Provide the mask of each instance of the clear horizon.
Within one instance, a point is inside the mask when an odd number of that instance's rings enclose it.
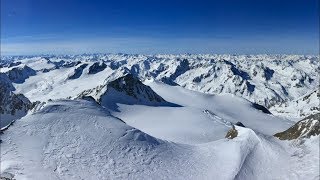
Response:
[[[218,1],[155,1],[151,2],[142,0],[138,1],[90,1],[74,0],[64,1],[28,0],[24,1],[12,0],[1,0],[1,55],[19,55],[107,53],[146,54],[182,54],[186,53],[197,54],[288,54],[319,55],[319,19],[318,4],[316,0],[296,0],[292,1],[260,0],[256,1],[252,0],[222,2]]]

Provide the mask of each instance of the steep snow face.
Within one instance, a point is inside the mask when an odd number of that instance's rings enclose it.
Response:
[[[320,113],[316,113],[318,114],[311,115],[298,122],[287,130],[280,133],[275,134],[275,136],[282,140],[289,140],[301,138],[309,138],[312,136],[318,136],[320,133]]]
[[[295,100],[279,104],[274,106],[270,109],[274,114],[282,116],[289,117],[292,119],[296,119],[297,120],[302,119],[299,117],[303,117],[318,113],[320,113],[320,107],[319,109],[320,101],[320,90],[318,89],[317,89]]]
[[[287,117],[292,118],[296,117],[300,119],[308,115],[303,106],[295,106],[293,102],[311,91],[318,90],[319,82],[318,75],[320,71],[319,64],[319,56],[277,55],[157,55],[153,56],[141,55],[113,54],[97,54],[95,55],[61,56],[56,56],[48,57],[46,61],[42,57],[12,59],[23,64],[27,64],[30,68],[35,68],[36,58],[40,59],[42,63],[39,67],[46,66],[54,64],[56,68],[61,68],[59,72],[59,76],[64,76],[63,82],[57,84],[68,84],[68,87],[72,87],[76,91],[68,91],[65,96],[74,96],[85,90],[90,89],[102,84],[100,80],[108,82],[129,73],[139,77],[141,80],[150,77],[171,85],[179,85],[185,88],[205,93],[213,94],[230,93],[267,107],[273,113]],[[26,94],[27,98],[32,98],[23,86],[17,87],[17,92]],[[303,112],[293,115],[279,106],[295,107],[292,112]],[[83,63],[87,63],[88,67],[80,74],[81,70],[77,64],[79,61]],[[40,94],[44,93],[41,86],[33,87],[32,91],[40,91]],[[28,84],[32,81],[43,84],[48,81],[38,82],[39,78],[31,78]],[[45,94],[36,98],[49,99],[49,95]],[[63,96],[55,93],[49,94],[54,98]],[[45,76],[55,79],[54,73]],[[92,79],[89,84],[87,81],[91,75]],[[40,72],[39,76],[44,76]],[[71,76],[71,80],[66,78]]]
[[[159,178],[168,179],[262,179],[272,179],[280,177],[282,179],[299,179],[304,177],[304,172],[296,170],[303,168],[308,168],[308,178],[314,179],[318,174],[317,164],[313,161],[309,164],[300,164],[291,158],[291,153],[287,151],[274,139],[267,139],[246,128],[237,127],[238,136],[231,140],[223,139],[203,144],[189,145],[169,142],[158,139],[125,124],[119,119],[114,117],[108,112],[93,101],[77,100],[51,101],[38,112],[23,117],[1,135],[1,175],[10,173],[17,179],[131,179],[155,179]],[[290,147],[293,152],[296,148]],[[315,157],[314,153],[309,155]]]
[[[14,88],[10,80],[5,73],[0,73],[0,129],[2,129],[6,127],[13,121],[20,118],[25,115],[26,115],[31,106],[31,102],[23,95],[21,94],[17,94],[13,93],[14,89]]]

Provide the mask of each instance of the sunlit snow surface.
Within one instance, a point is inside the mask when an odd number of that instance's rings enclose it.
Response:
[[[319,136],[302,141],[281,141],[271,135],[285,130],[295,123],[290,120],[299,120],[301,115],[292,109],[303,107],[305,114],[312,113],[308,109],[317,103],[316,95],[307,96],[310,100],[304,101],[304,97],[318,87],[317,66],[318,57],[281,55],[277,56],[261,55],[249,56],[211,55],[161,55],[153,56],[116,54],[118,55],[89,55],[52,57],[48,59],[37,57],[21,60],[22,64],[14,67],[27,66],[37,71],[36,75],[29,76],[23,83],[13,83],[16,93],[22,93],[32,101],[45,101],[46,105],[36,108],[41,110],[17,120],[1,135],[1,173],[11,173],[18,179],[184,179],[253,179],[296,179],[313,180],[319,178]],[[128,72],[137,76],[155,92],[171,104],[161,106],[118,103],[116,108],[108,108],[108,102],[116,100],[115,96],[122,96],[112,92],[101,102],[101,106],[91,100],[61,100],[67,98],[75,98],[85,90],[96,88],[122,76]],[[283,100],[281,107],[272,106],[271,110],[275,115],[263,113],[252,106],[251,101],[266,105]],[[231,125],[239,121],[247,127],[236,127],[239,136],[230,140],[224,138]],[[90,68],[97,61],[108,65],[90,72]],[[13,69],[5,67],[0,70],[5,73]],[[76,71],[84,64],[89,64],[80,71]],[[273,69],[272,78],[268,69]],[[81,61],[77,64],[67,64],[73,62]],[[184,59],[188,60],[187,67]],[[172,86],[177,83],[181,86]],[[253,92],[251,84],[255,87]]]
[[[64,100],[64,101],[51,102],[38,112],[27,116],[17,121],[1,137],[3,141],[1,145],[1,172],[10,172],[18,179],[159,179],[272,179],[276,178],[285,179],[315,179],[318,174],[319,162],[317,145],[319,138],[309,140],[304,146],[294,145],[288,142],[281,142],[272,137],[268,137],[246,128],[237,127],[238,137],[232,140],[223,139],[197,144],[182,144],[159,139],[146,134],[126,124],[114,117],[106,110],[101,108],[93,102],[85,101]],[[181,114],[182,119],[185,114]],[[168,133],[164,130],[163,134]]]

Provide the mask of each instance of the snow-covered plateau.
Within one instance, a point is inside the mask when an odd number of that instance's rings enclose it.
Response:
[[[33,179],[37,180],[50,179],[212,179],[224,180],[289,179],[315,180],[320,178],[319,137],[320,132],[319,83],[319,56],[295,55],[203,55],[188,54],[174,55],[88,54],[82,55],[46,56],[12,56],[1,57],[0,68],[0,154],[0,179]]]

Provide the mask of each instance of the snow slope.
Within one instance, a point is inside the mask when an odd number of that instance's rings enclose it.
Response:
[[[254,130],[268,135],[272,135],[278,132],[288,128],[293,124],[293,122],[268,114],[254,108],[252,103],[248,101],[230,94],[220,95],[210,95],[188,90],[178,86],[172,86],[152,80],[144,81],[146,85],[150,86],[153,90],[167,101],[178,105],[182,107],[160,107],[137,105],[129,105],[118,103],[118,111],[112,111],[112,114],[122,119],[130,125],[140,129],[154,136],[164,139],[172,141],[191,144],[198,143],[204,143],[223,138],[232,124],[240,121],[246,126]]]
[[[1,145],[1,174],[11,173],[17,179],[153,179],[242,179],[299,179],[303,177],[305,172],[297,171],[292,172],[291,166],[295,166],[296,170],[302,165],[290,158],[290,152],[283,149],[278,140],[264,137],[246,128],[236,127],[239,132],[238,136],[232,140],[223,139],[203,144],[193,145],[174,143],[158,139],[129,126],[113,116],[93,101],[77,100],[63,100],[50,102],[38,112],[26,116],[13,124],[1,137],[3,141]],[[312,161],[309,167],[307,179],[313,179],[319,174],[315,168],[320,166]],[[290,150],[296,150],[293,146]]]
[[[249,127],[265,134],[271,135],[284,129],[286,129],[292,125],[291,121],[278,118],[270,114],[260,111],[255,104],[243,99],[229,94],[223,95],[207,95],[188,90],[178,86],[171,86],[157,81],[147,80],[144,84],[134,76],[129,74],[119,78],[104,85],[81,93],[78,97],[91,96],[100,104],[111,111],[114,115],[122,119],[130,125],[140,129],[154,136],[171,141],[190,144],[199,143],[204,143],[223,138],[233,122],[233,124],[239,121],[243,122]],[[277,124],[276,128],[273,124]]]

